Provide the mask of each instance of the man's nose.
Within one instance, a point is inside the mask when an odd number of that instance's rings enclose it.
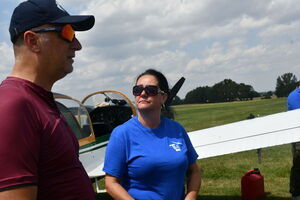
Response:
[[[74,51],[78,51],[82,49],[82,47],[79,41],[75,36],[71,43],[71,49],[76,50]]]

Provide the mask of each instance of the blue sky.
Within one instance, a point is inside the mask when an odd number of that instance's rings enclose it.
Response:
[[[59,3],[71,14],[94,14],[97,22],[91,31],[78,33],[77,36],[84,48],[76,54],[73,73],[56,83],[53,90],[73,96],[80,99],[90,92],[109,89],[118,90],[132,97],[130,91],[136,76],[148,68],[154,68],[163,72],[168,78],[170,85],[174,85],[179,78],[183,76],[187,79],[179,94],[180,98],[184,98],[187,92],[200,86],[210,86],[227,78],[231,79],[239,83],[251,84],[257,92],[275,90],[277,77],[287,72],[293,72],[300,80],[300,3],[296,0],[275,0],[269,1],[253,0],[249,1],[231,0],[102,0],[60,0]],[[11,45],[8,33],[9,19],[14,8],[20,1],[3,0],[0,10],[1,15],[0,24],[0,79],[2,80],[9,74],[14,61]]]
[[[0,9],[1,18],[0,21],[0,25],[1,29],[0,34],[0,38],[1,42],[5,42],[9,38],[8,29],[10,19],[11,15],[11,13],[14,8],[17,4],[16,2],[7,0],[3,0],[5,1],[1,4],[3,4]]]

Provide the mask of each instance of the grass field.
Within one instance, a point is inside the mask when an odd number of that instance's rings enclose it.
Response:
[[[266,195],[264,199],[277,200],[285,200],[290,199],[289,188],[289,172],[291,165],[291,154],[290,145],[284,145],[262,149],[262,162],[258,163],[257,153],[256,150],[215,157],[203,159],[197,161],[202,170],[202,184],[198,199],[205,200],[241,200],[240,184],[241,178],[246,171],[255,168],[259,168],[264,176],[264,183]],[[201,129],[229,123],[246,119],[251,114],[258,116],[262,116],[285,111],[286,107],[285,98],[273,99],[233,102],[229,103],[207,104],[182,105],[174,107],[175,114],[175,120],[179,122],[189,131]],[[97,195],[97,199],[110,199],[107,194]]]
[[[258,116],[263,116],[284,111],[286,110],[286,98],[280,98],[276,99],[255,100],[251,101],[239,101],[227,103],[205,104],[197,104],[174,106],[175,116],[175,120],[179,122],[184,126],[187,131],[190,131],[207,128],[215,126],[243,120],[247,118],[251,114]]]

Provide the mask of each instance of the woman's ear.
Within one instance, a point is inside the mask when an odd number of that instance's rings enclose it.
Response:
[[[164,93],[166,94],[163,94],[163,104],[161,105],[164,105],[168,97],[168,94]]]

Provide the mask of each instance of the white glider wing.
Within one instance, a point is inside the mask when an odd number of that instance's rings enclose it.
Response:
[[[300,141],[300,109],[291,111],[279,113],[262,117],[237,122],[219,126],[200,130],[191,132],[188,133],[191,141],[199,156],[198,159],[211,157],[233,153],[262,148],[291,143]]]

